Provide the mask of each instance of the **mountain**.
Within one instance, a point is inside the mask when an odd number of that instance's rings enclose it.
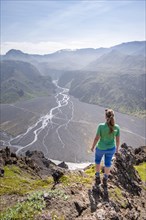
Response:
[[[1,74],[1,93],[0,102],[3,103],[9,103],[17,101],[17,100],[30,98],[38,96],[43,95],[43,94],[50,95],[54,92],[55,88],[54,84],[52,82],[51,78],[48,76],[45,77],[40,74],[36,67],[31,64],[27,62],[10,60],[4,60],[0,62]]]
[[[136,73],[136,71],[143,73],[145,72],[145,57],[142,55],[130,55],[126,54],[126,55],[120,51],[116,50],[113,50],[106,54],[105,54],[85,67],[85,70],[89,70],[93,71],[98,70],[106,71],[107,69],[117,73],[118,75],[118,71],[121,71],[126,72],[132,71]]]
[[[22,219],[51,220],[55,219],[80,220],[98,219],[115,220],[125,219],[130,220],[135,219],[145,220],[145,209],[146,205],[145,194],[146,189],[145,184],[146,178],[144,173],[146,162],[146,146],[140,147],[135,149],[122,143],[119,155],[114,158],[109,178],[107,187],[102,184],[97,188],[95,184],[95,166],[92,164],[82,170],[68,170],[66,164],[63,162],[57,166],[49,160],[45,158],[42,152],[34,151],[27,151],[25,156],[18,156],[7,147],[0,150],[0,173],[1,183],[0,194],[1,204],[0,208],[1,214],[1,220]],[[101,177],[102,182],[104,168],[102,168]]]
[[[146,56],[146,50],[145,52],[146,46],[146,42],[144,41],[135,41],[131,42],[128,42],[117,45],[110,48],[112,50],[116,50],[121,52],[122,53],[129,55],[136,55],[140,54],[144,56]]]
[[[51,71],[54,70],[58,71],[73,70],[80,69],[84,67],[90,63],[91,62],[95,60],[109,50],[106,48],[100,48],[96,49],[90,48],[84,48],[86,49],[68,50],[60,50],[56,52],[51,54],[41,55],[36,55],[23,53],[22,51],[16,50],[13,49],[7,52],[6,55],[2,55],[2,60],[8,59],[26,61],[31,63],[36,66],[40,70],[42,74],[48,74],[48,71],[51,75]]]
[[[99,48],[95,49],[91,48],[87,48],[75,50],[61,50],[51,54],[39,55],[27,54],[17,50],[12,49],[5,55],[1,57],[3,61],[7,59],[29,62],[37,68],[42,75],[46,76],[50,76],[54,79],[59,79],[59,84],[62,86],[67,86],[70,90],[70,94],[85,102],[93,103],[107,107],[112,107],[116,110],[137,115],[145,115],[146,105],[145,87],[146,81],[145,55],[146,41],[135,41],[124,43],[108,48]]]
[[[67,86],[70,90],[70,94],[78,98],[82,101],[90,103],[95,104],[101,105],[105,107],[109,107],[122,112],[127,113],[138,115],[145,116],[146,108],[146,96],[145,92],[146,78],[145,57],[143,52],[145,47],[145,42],[133,42],[129,43],[126,43],[113,47],[108,51],[104,54],[79,71],[66,71],[60,78],[58,83],[62,86]]]

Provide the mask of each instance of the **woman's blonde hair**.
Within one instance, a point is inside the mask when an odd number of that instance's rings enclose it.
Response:
[[[114,115],[114,111],[111,109],[105,109],[106,121],[109,127],[110,131],[111,134],[114,130],[115,122]]]

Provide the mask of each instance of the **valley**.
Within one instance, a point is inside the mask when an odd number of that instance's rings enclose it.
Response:
[[[89,152],[89,148],[92,144],[96,132],[97,124],[104,121],[104,108],[96,105],[84,103],[69,95],[68,89],[59,86],[55,80],[56,88],[57,86],[56,94],[48,97],[40,97],[25,101],[21,101],[14,104],[1,104],[1,146],[8,146],[14,149],[19,154],[23,154],[28,150],[34,150],[43,151],[45,157],[55,160],[78,163],[83,162],[94,162],[94,154]],[[120,125],[121,129],[121,144],[126,143],[130,146],[136,147],[145,145],[145,121],[136,117],[116,112],[116,123]]]

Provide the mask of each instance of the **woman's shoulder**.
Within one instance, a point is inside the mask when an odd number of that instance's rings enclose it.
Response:
[[[104,123],[99,123],[98,126],[102,127],[106,125],[105,121]]]
[[[121,127],[117,124],[115,124],[116,129],[117,128],[119,128]]]

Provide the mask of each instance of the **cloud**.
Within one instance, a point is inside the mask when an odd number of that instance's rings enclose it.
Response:
[[[58,50],[65,49],[75,49],[84,48],[88,46],[89,47],[94,47],[91,42],[85,41],[78,41],[62,42],[49,41],[45,42],[40,42],[36,43],[28,42],[6,42],[2,43],[1,48],[1,54],[5,54],[7,52],[11,49],[15,49],[20,50],[26,53],[35,54],[47,54],[55,52]]]

